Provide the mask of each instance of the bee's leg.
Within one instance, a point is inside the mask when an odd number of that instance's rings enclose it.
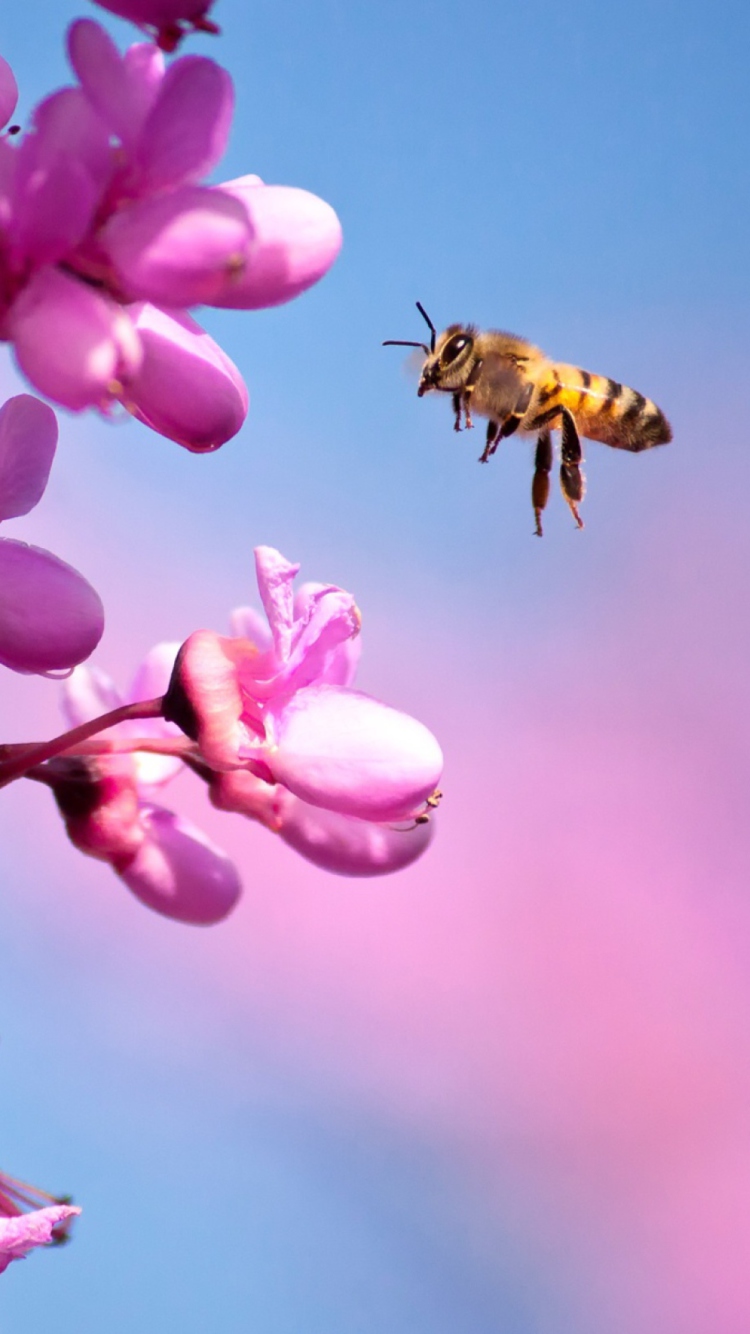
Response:
[[[535,470],[532,485],[532,502],[534,510],[536,524],[535,535],[539,536],[543,535],[541,516],[548,500],[550,483],[549,476],[553,459],[552,440],[550,431],[545,429],[540,434],[538,438],[535,459]]]
[[[483,360],[481,358],[476,361],[472,367],[466,382],[463,392],[463,402],[465,417],[465,429],[473,429],[473,423],[470,412],[470,403],[471,397],[476,387],[483,364]]]
[[[500,423],[490,420],[487,425],[485,449],[479,459],[480,463],[486,463],[497,447],[500,437],[501,430]]]
[[[454,393],[452,396],[452,405],[455,416],[454,425],[454,431],[459,432],[461,431],[461,422],[462,398],[460,393]]]
[[[581,470],[582,454],[581,444],[573,417],[567,409],[562,408],[562,438],[560,478],[563,493],[578,527],[583,528],[583,522],[579,514],[577,506],[582,501],[585,491],[585,480]]]

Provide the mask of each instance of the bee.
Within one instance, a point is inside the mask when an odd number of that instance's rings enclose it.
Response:
[[[439,334],[420,302],[415,303],[430,331],[430,344],[391,339],[382,344],[422,348],[425,354],[417,392],[420,397],[431,391],[451,394],[456,432],[462,430],[462,413],[466,430],[473,427],[471,412],[488,419],[485,447],[478,461],[486,464],[502,440],[517,432],[538,433],[532,491],[536,535],[542,536],[542,514],[549,496],[549,480],[553,459],[551,429],[561,430],[561,489],[579,529],[584,526],[578,509],[585,492],[580,436],[635,453],[672,440],[670,424],[654,402],[618,382],[571,365],[552,361],[530,342],[509,333],[491,330],[484,332],[469,324],[452,324]]]

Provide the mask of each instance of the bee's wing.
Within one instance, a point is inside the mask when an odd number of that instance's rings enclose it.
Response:
[[[528,378],[519,367],[515,359],[496,352],[487,352],[483,358],[481,372],[482,385],[498,404],[502,406],[504,412],[509,413],[513,411]]]

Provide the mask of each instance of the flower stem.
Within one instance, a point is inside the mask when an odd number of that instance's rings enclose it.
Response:
[[[9,744],[0,746],[0,788],[24,776],[27,770],[74,748],[103,730],[122,722],[162,716],[163,698],[159,698],[123,705],[46,742]]]

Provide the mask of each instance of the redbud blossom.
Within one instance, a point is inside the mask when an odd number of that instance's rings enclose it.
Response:
[[[95,0],[102,7],[119,16],[130,20],[139,27],[153,32],[160,46],[167,51],[174,50],[184,35],[192,29],[215,33],[219,30],[206,16],[214,0]]]
[[[13,1260],[23,1259],[35,1247],[49,1244],[55,1240],[55,1230],[68,1219],[81,1213],[80,1208],[69,1205],[54,1205],[14,1216],[0,1218],[0,1274],[4,1271]]]
[[[434,792],[442,769],[442,756],[435,738],[421,723],[349,687],[349,677],[340,685],[345,644],[359,633],[360,616],[351,595],[334,586],[320,586],[296,609],[291,585],[298,569],[272,548],[258,547],[255,554],[259,589],[271,632],[271,645],[263,651],[247,638],[225,638],[208,631],[195,632],[180,649],[163,712],[196,740],[207,766],[218,771],[245,768],[270,784],[279,783],[309,804],[370,821],[395,822],[416,817]]]
[[[103,607],[97,593],[78,572],[50,552],[4,537],[0,541],[0,663],[18,672],[40,674],[69,669],[90,655],[101,637],[104,623]],[[57,424],[53,410],[30,395],[17,395],[0,407],[0,521],[27,514],[39,501],[46,486],[57,442]]]
[[[43,780],[52,788],[72,842],[81,852],[110,864],[129,889],[147,906],[170,918],[193,924],[212,924],[222,919],[234,908],[242,890],[236,869],[224,852],[192,824],[154,802],[154,790],[170,779],[182,767],[179,758],[141,751],[132,755],[115,753],[93,757],[59,758],[44,766]],[[65,712],[75,726],[130,701],[153,698],[166,689],[178,645],[162,644],[152,649],[138,671],[126,701],[122,699],[111,680],[96,667],[79,668],[63,686]],[[160,717],[121,723],[99,735],[117,740],[137,737],[154,743],[177,736],[177,729]]]

